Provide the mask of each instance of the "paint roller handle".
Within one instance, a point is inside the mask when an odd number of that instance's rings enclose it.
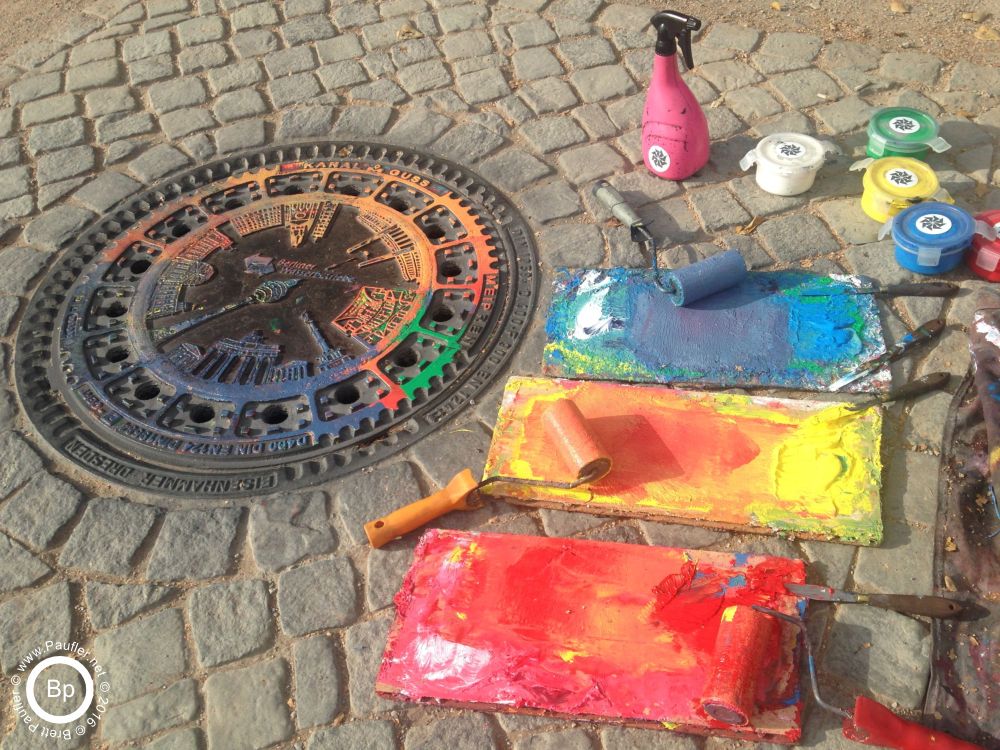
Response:
[[[961,740],[943,732],[938,731],[913,721],[902,718],[881,704],[866,697],[860,695],[856,700],[852,718],[843,720],[843,733],[846,738],[864,744],[904,750],[985,750],[979,745]]]
[[[950,297],[956,294],[960,287],[956,284],[948,282],[921,282],[919,283],[910,283],[887,285],[874,292],[875,296],[884,297],[910,296],[923,297]]]
[[[639,239],[649,239],[649,234],[645,227],[645,223],[626,201],[619,191],[612,186],[608,181],[603,179],[597,181],[592,188],[593,195],[606,207],[610,210],[613,216],[623,225],[632,229],[634,235],[637,231],[642,235]],[[633,236],[633,242],[637,237]]]
[[[389,542],[434,520],[440,516],[453,510],[467,510],[476,507],[468,503],[469,496],[479,486],[469,469],[465,469],[450,480],[444,488],[420,500],[398,509],[387,516],[366,523],[364,528],[371,545],[376,548],[380,548]]]

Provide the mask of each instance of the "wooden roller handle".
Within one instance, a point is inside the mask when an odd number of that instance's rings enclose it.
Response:
[[[859,743],[903,750],[984,750],[980,745],[968,742],[901,717],[879,703],[860,695],[856,700],[852,719],[845,719],[843,723],[843,732],[844,736]]]
[[[401,508],[382,518],[376,519],[365,524],[365,532],[372,546],[378,548],[399,537],[453,510],[469,510],[468,498],[478,485],[470,470],[465,469],[450,480],[445,487],[429,496]]]

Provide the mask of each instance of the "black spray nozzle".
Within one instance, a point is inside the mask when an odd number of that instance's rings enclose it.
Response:
[[[676,11],[668,10],[657,13],[652,17],[651,23],[657,30],[656,54],[665,56],[675,54],[679,45],[687,68],[690,69],[694,67],[691,39],[692,32],[701,29],[701,21],[694,17]]]

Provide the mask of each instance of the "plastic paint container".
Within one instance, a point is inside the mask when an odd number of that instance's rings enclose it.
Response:
[[[915,273],[926,274],[936,274],[952,270],[960,264],[977,231],[984,231],[995,236],[991,227],[983,222],[978,222],[967,211],[947,203],[934,201],[917,204],[904,210],[886,222],[879,236],[884,237],[890,230],[895,244],[895,257],[900,266]]]
[[[1000,282],[1000,242],[995,237],[991,239],[983,234],[978,234],[972,238],[972,248],[967,257],[968,266],[977,275],[991,282]],[[1000,210],[993,210],[978,215],[974,218],[993,228],[994,234],[1000,227]]]
[[[862,208],[869,217],[881,223],[913,204],[932,199],[948,203],[954,203],[947,191],[941,188],[934,170],[925,163],[915,159],[902,157],[887,157],[880,159],[863,159],[853,164],[850,170],[865,169],[863,180],[864,190],[861,201]]]
[[[839,149],[832,143],[818,140],[808,135],[793,133],[780,133],[767,136],[741,159],[740,166],[745,172],[755,163],[757,167],[755,178],[758,185],[768,193],[785,196],[797,195],[806,191],[813,185],[817,173],[824,164],[828,154],[839,153]]]
[[[939,153],[951,148],[949,144],[938,135],[939,127],[936,121],[929,115],[921,111],[906,107],[887,107],[876,110],[870,119],[867,129],[868,138],[867,155],[875,159],[891,156],[901,156],[924,160],[930,148]]]

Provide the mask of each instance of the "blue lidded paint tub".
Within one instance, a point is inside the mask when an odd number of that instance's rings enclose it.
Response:
[[[890,230],[895,244],[895,260],[904,268],[913,272],[930,275],[950,271],[959,265],[977,230],[977,221],[966,211],[948,203],[933,201],[920,203],[907,208],[893,217],[884,225],[880,238]]]

